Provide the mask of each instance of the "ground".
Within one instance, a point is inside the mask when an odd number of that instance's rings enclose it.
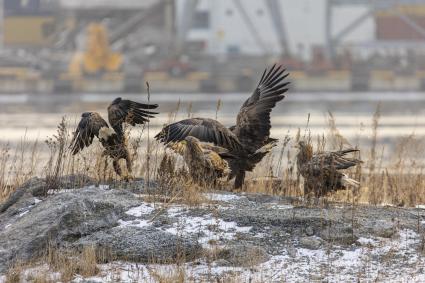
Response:
[[[111,256],[109,260],[98,263],[99,272],[94,276],[73,275],[71,281],[78,282],[172,282],[178,281],[197,282],[415,282],[425,282],[425,261],[423,257],[424,244],[425,210],[420,206],[416,208],[405,208],[334,203],[308,206],[300,199],[265,195],[216,192],[202,194],[202,203],[190,206],[179,201],[169,202],[155,201],[155,190],[145,190],[143,181],[137,181],[129,185],[111,184],[95,185],[88,182],[79,188],[61,190],[44,197],[34,195],[43,184],[43,180],[37,179],[24,186],[25,190],[0,216],[0,270],[4,275],[0,278],[0,282],[5,282],[8,268],[18,260],[33,261],[31,265],[23,268],[21,279],[29,281],[39,273],[47,273],[54,282],[60,279],[61,274],[42,261],[34,260],[46,246],[47,240],[57,248],[79,250],[87,246],[107,248]]]

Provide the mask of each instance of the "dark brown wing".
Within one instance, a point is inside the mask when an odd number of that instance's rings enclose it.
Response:
[[[205,118],[193,118],[189,119],[185,119],[165,126],[155,137],[158,140],[166,144],[173,142],[183,141],[188,136],[192,136],[197,138],[203,142],[209,142],[227,149],[231,151],[238,151],[242,149],[242,147],[237,138],[232,132],[216,120]]]
[[[270,118],[270,114],[276,103],[284,98],[284,93],[288,90],[287,86],[289,82],[283,80],[289,75],[283,67],[274,65],[269,71],[265,70],[256,88],[250,98],[245,101],[241,108],[237,117],[236,125],[231,128],[233,132],[248,152],[254,152],[265,144],[269,138],[271,126]]]
[[[117,134],[121,137],[123,136],[123,123],[129,124],[133,126],[137,124],[144,124],[149,121],[149,118],[154,118],[154,116],[157,112],[146,111],[145,109],[154,109],[159,106],[156,104],[144,104],[136,102],[129,100],[124,100],[119,97],[114,100],[108,107],[108,116],[109,122]]]
[[[74,134],[70,147],[72,154],[74,155],[84,148],[89,146],[92,142],[94,137],[99,135],[99,130],[103,127],[109,127],[107,123],[98,113],[94,112],[84,112],[80,121]]]
[[[349,153],[359,151],[355,149],[349,149],[347,150],[331,152],[326,152],[313,155],[309,165],[313,172],[318,172],[324,170],[339,170],[346,169],[361,163],[361,160],[344,156]]]

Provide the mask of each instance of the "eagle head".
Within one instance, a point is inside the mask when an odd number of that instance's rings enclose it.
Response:
[[[102,127],[99,131],[99,139],[101,139],[107,141],[111,135],[113,135],[115,133],[114,130],[108,127]]]

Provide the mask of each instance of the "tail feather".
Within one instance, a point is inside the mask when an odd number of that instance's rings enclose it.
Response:
[[[357,149],[345,149],[347,150],[342,150],[338,152],[342,155],[345,155],[349,153],[355,152],[359,152],[361,150]]]
[[[342,179],[342,184],[345,186],[351,186],[356,188],[360,188],[360,183],[357,181],[351,178],[350,178],[345,174],[343,174]]]

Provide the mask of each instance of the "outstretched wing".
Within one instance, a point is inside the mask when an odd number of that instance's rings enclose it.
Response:
[[[88,147],[92,143],[94,136],[99,136],[99,130],[103,127],[109,127],[107,123],[98,113],[94,112],[87,112],[82,114],[82,117],[78,125],[71,142],[70,148],[73,155],[77,153],[85,147]]]
[[[123,123],[129,124],[133,126],[137,124],[144,124],[149,121],[149,118],[154,118],[154,116],[157,112],[146,111],[145,109],[154,109],[159,106],[156,104],[144,104],[136,102],[129,100],[124,100],[119,97],[114,100],[108,107],[108,118],[111,125],[117,134],[121,137],[123,136]]]
[[[236,125],[231,128],[233,132],[248,151],[252,153],[263,146],[269,138],[271,126],[270,118],[270,114],[276,103],[284,98],[284,93],[288,90],[287,86],[289,82],[283,80],[289,75],[283,67],[274,65],[269,71],[265,70],[256,88],[250,98],[247,99],[242,106],[237,117]]]
[[[209,142],[232,151],[242,150],[242,147],[236,136],[228,129],[216,120],[204,118],[193,118],[189,119],[185,119],[165,126],[154,138],[166,144],[182,141],[188,136],[192,136],[197,138],[203,142]]]

